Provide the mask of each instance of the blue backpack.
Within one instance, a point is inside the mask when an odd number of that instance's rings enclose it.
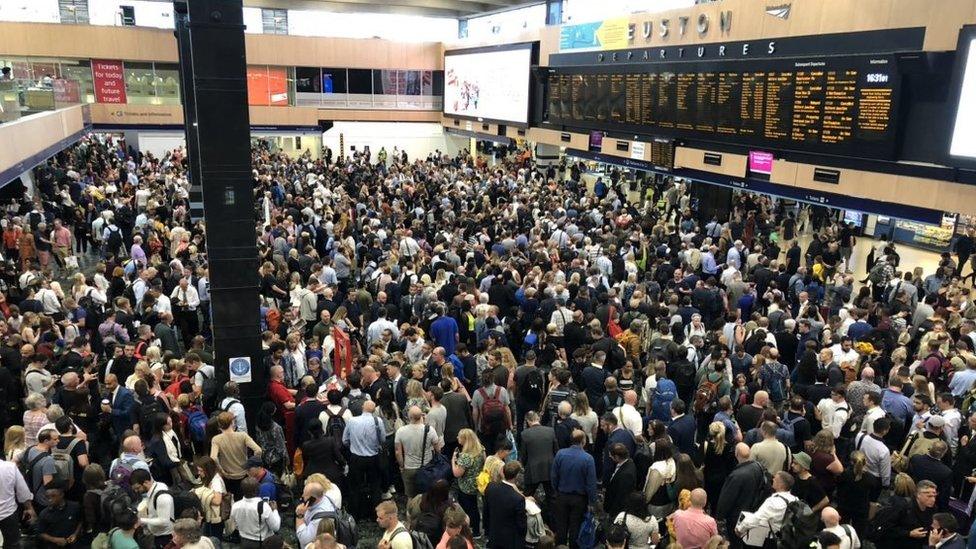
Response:
[[[597,520],[591,512],[586,512],[583,519],[577,539],[577,544],[580,549],[592,549],[596,547],[597,543]]]
[[[209,419],[207,415],[200,409],[195,409],[189,413],[187,417],[191,441],[202,442],[206,440],[206,430]]]
[[[670,407],[671,403],[677,396],[677,391],[675,383],[669,379],[660,379],[657,383],[653,396],[652,411],[652,418],[666,423],[670,422],[671,417],[670,412]]]
[[[785,382],[785,377],[779,368],[771,367],[767,370],[769,373],[766,382],[770,399],[774,402],[781,402],[786,399]],[[782,366],[781,364],[777,364],[777,366]]]

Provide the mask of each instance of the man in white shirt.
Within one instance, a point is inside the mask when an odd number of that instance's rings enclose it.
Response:
[[[623,427],[631,432],[635,437],[641,436],[643,429],[643,420],[640,412],[635,408],[638,401],[638,395],[634,390],[629,390],[624,393],[624,404],[614,409],[613,413],[618,419]]]
[[[385,330],[390,330],[393,335],[394,340],[399,339],[399,328],[395,323],[387,319],[390,314],[385,307],[379,307],[377,314],[377,319],[370,324],[367,329],[367,346],[380,340],[381,336]]]
[[[794,476],[784,471],[780,471],[773,476],[772,486],[774,493],[765,500],[754,513],[744,512],[735,529],[736,533],[741,536],[746,546],[762,547],[764,543],[771,533],[776,535],[782,528],[787,505],[798,498],[789,492],[794,484]]]
[[[16,464],[11,461],[0,461],[0,531],[6,544],[13,547],[19,547],[21,534],[18,510],[18,505],[24,505],[24,518],[32,521],[37,518],[32,503],[33,495],[24,478],[18,469]]]
[[[190,284],[189,276],[184,276],[173,290],[170,296],[170,300],[171,306],[175,304],[175,316],[179,327],[183,336],[187,341],[196,336],[199,330],[199,324],[197,311],[200,305],[200,299],[196,288]]]
[[[245,415],[245,410],[240,400],[239,391],[239,387],[236,382],[230,381],[225,384],[224,389],[225,398],[220,403],[218,408],[222,411],[227,411],[234,415],[235,421],[235,431],[247,433],[247,425]]]
[[[864,394],[862,398],[867,409],[861,425],[861,433],[874,433],[873,426],[876,420],[885,416],[885,411],[880,407],[881,401],[881,395],[877,393],[873,393],[869,392]]]
[[[850,409],[845,399],[846,391],[843,385],[838,385],[832,389],[830,398],[823,398],[817,405],[815,412],[817,416],[821,421],[823,429],[828,429],[832,432],[835,439],[840,436],[842,427],[847,420],[850,414]]]
[[[381,502],[376,508],[376,523],[385,530],[377,546],[378,549],[413,549],[413,541],[407,529],[398,518],[398,508],[394,501],[390,500]]]
[[[859,358],[857,351],[852,348],[852,339],[846,336],[841,339],[841,342],[832,346],[831,351],[833,355],[833,361],[839,364],[847,363],[856,364]]]
[[[862,546],[857,533],[849,524],[841,525],[839,512],[832,507],[828,506],[821,511],[821,519],[825,526],[824,530],[832,533],[838,536],[841,541],[839,549],[858,549]]]
[[[147,527],[155,539],[155,545],[161,548],[171,541],[173,532],[174,512],[174,500],[165,484],[154,481],[149,472],[143,469],[137,469],[132,471],[130,478],[132,490],[138,495],[147,494],[139,505],[140,522]]]
[[[236,522],[241,538],[240,548],[245,549],[257,549],[263,547],[263,541],[272,536],[281,528],[281,518],[275,503],[258,497],[258,482],[249,476],[240,482],[243,499],[233,503],[231,510],[231,517]]]
[[[958,435],[962,420],[961,412],[955,408],[954,399],[951,393],[942,393],[937,396],[937,405],[940,415],[945,422],[943,429],[943,434],[948,440],[949,446],[954,455],[958,446],[959,436]]]

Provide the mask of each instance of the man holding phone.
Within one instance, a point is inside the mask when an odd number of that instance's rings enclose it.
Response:
[[[966,545],[965,541],[957,532],[959,525],[957,520],[951,513],[937,513],[932,517],[931,529],[928,534],[928,548],[951,549],[965,549]]]
[[[303,548],[314,541],[317,535],[318,525],[323,513],[336,511],[335,504],[325,496],[324,486],[316,482],[310,482],[305,485],[301,502],[296,508],[296,537]]]

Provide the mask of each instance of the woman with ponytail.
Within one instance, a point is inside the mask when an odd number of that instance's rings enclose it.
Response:
[[[721,421],[716,421],[709,424],[708,437],[703,451],[704,477],[704,486],[708,494],[719,494],[726,479],[736,465],[736,460],[734,454],[734,444],[727,441],[727,428]],[[718,497],[712,497],[709,502],[709,506],[713,506],[718,502]]]
[[[866,532],[870,499],[870,494],[879,480],[867,472],[866,467],[867,462],[865,453],[858,450],[851,453],[851,465],[840,476],[837,487],[837,508],[839,512],[854,528],[858,532]]]

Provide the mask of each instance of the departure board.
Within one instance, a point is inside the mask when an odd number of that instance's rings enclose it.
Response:
[[[669,62],[621,66],[569,67],[550,70],[547,122],[573,128],[718,140],[783,149],[889,159],[894,154],[896,131],[894,122],[901,79],[893,56],[876,56],[842,56],[806,59],[772,59],[743,61]]]

